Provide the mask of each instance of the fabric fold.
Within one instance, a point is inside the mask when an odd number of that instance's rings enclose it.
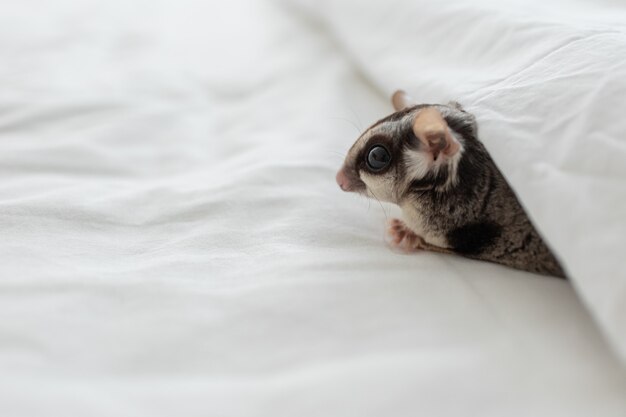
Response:
[[[623,268],[623,251],[626,246],[626,122],[623,116],[626,78],[626,10],[604,2],[589,6],[573,0],[547,4],[538,0],[523,3],[507,1],[448,2],[399,0],[369,3],[366,8],[355,0],[320,2],[293,0],[295,4],[316,16],[341,45],[356,67],[385,95],[400,87],[421,102],[445,102],[456,99],[477,116],[481,138],[520,198],[532,219],[564,264],[576,289],[620,357],[626,362],[626,273]]]

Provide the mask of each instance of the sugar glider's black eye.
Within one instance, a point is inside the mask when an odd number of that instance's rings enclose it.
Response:
[[[380,145],[376,145],[370,149],[367,155],[366,159],[367,167],[373,171],[378,171],[382,170],[388,166],[391,160],[391,156],[385,147]]]

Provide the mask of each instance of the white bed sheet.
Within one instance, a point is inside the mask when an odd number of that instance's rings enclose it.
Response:
[[[385,249],[382,236],[384,217],[396,214],[393,208],[341,193],[333,175],[360,128],[390,110],[386,101],[321,28],[297,11],[272,3],[240,0],[235,2],[69,1],[24,1],[6,6],[0,18],[0,225],[0,410],[2,416],[380,416],[503,416],[623,416],[626,409],[624,372],[568,282],[513,271],[499,266],[432,254],[405,257]]]
[[[569,276],[615,350],[626,364],[626,276],[623,259],[626,241],[626,126],[623,111],[626,92],[626,8],[622,3],[608,0],[591,3],[579,0],[529,1],[507,0],[448,1],[444,4],[437,0],[408,0],[374,1],[364,8],[358,0],[319,1],[291,0],[320,22],[331,33],[352,59],[356,67],[374,84],[388,95],[401,85],[422,102],[443,102],[453,99],[461,102],[480,120],[480,136],[520,197],[530,215],[562,261]]]

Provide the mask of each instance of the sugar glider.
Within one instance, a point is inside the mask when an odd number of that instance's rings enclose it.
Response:
[[[432,104],[414,104],[404,92],[398,91],[391,98],[396,112],[376,122],[361,135],[349,150],[342,167],[336,175],[337,184],[345,191],[355,192],[396,204],[402,209],[404,220],[392,219],[387,228],[392,244],[407,251],[430,251],[460,255],[537,273],[565,278],[564,271],[529,219],[513,191],[478,138],[476,118],[454,101],[446,105]]]

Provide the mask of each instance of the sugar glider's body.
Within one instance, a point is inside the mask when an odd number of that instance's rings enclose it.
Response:
[[[514,193],[477,137],[475,118],[456,103],[445,105],[411,105],[403,93],[398,91],[393,99],[397,112],[377,122],[362,135],[349,151],[344,165],[337,175],[338,184],[346,191],[354,191],[397,204],[403,211],[404,221],[392,219],[389,228],[393,243],[408,250],[426,250],[457,254],[542,274],[564,277],[563,270],[530,221]]]

